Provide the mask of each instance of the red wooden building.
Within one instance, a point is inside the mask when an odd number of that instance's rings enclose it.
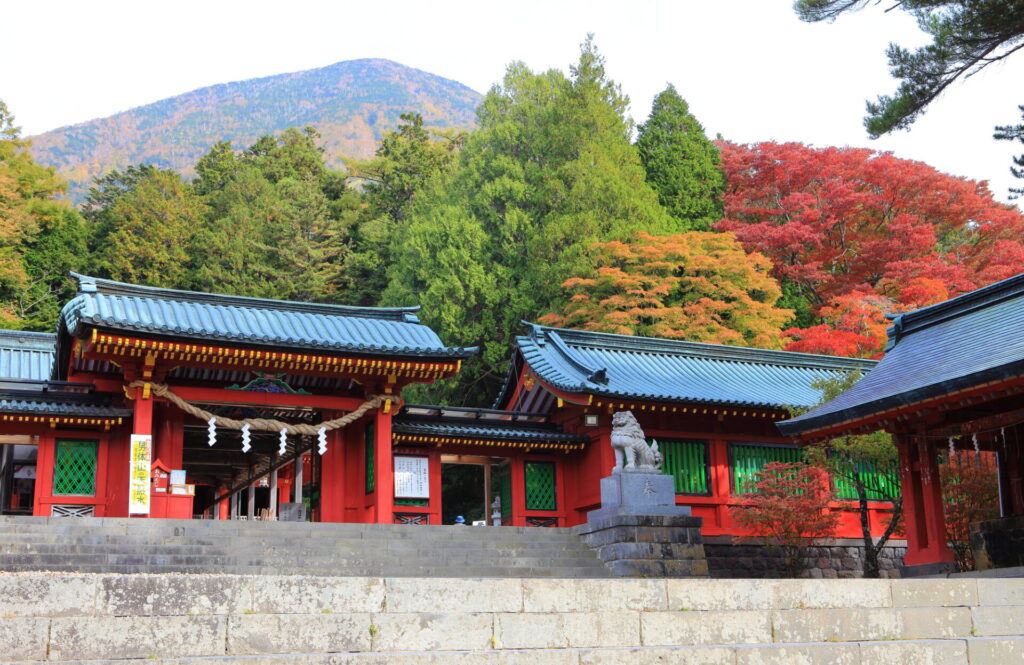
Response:
[[[649,436],[658,440],[676,484],[678,500],[704,519],[705,535],[737,535],[727,508],[743,500],[744,481],[768,461],[797,459],[800,450],[775,430],[787,406],[806,406],[819,400],[810,381],[853,369],[871,369],[869,361],[530,326],[516,341],[510,374],[494,410],[403,404],[403,387],[450,377],[474,350],[448,347],[408,309],[364,308],[285,302],[159,289],[79,276],[79,294],[62,309],[56,336],[17,332],[0,337],[0,419],[3,511],[71,515],[229,518],[292,515],[305,505],[307,519],[340,522],[448,523],[456,506],[472,520],[518,525],[573,526],[599,505],[599,481],[615,464],[609,442],[611,413],[631,409]],[[880,525],[888,506],[876,503],[875,525]],[[851,517],[842,535],[860,534]]]
[[[780,431],[805,442],[846,433],[884,429],[894,434],[899,451],[907,531],[906,565],[927,573],[951,564],[953,555],[948,548],[938,467],[940,456],[950,449],[991,451],[997,453],[1002,519],[984,525],[978,535],[990,535],[989,541],[998,543],[1004,565],[1024,565],[1024,396],[1024,273],[945,302],[895,317],[888,332],[889,342],[884,358],[864,378],[834,400],[798,418],[779,423]]]

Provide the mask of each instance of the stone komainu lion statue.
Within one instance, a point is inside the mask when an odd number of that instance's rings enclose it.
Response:
[[[616,465],[613,471],[630,470],[660,470],[663,458],[655,441],[648,447],[643,431],[635,417],[630,411],[616,412],[612,418],[611,444],[615,453]]]

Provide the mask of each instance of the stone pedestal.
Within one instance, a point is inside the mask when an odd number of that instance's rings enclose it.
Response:
[[[589,512],[587,523],[576,527],[583,541],[597,551],[598,555],[615,575],[626,577],[706,577],[708,573],[701,533],[702,518],[691,516],[690,507],[676,505],[673,477],[655,472],[621,471],[601,480],[602,508]]]

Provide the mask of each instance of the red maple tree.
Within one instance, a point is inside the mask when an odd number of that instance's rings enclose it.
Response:
[[[772,274],[782,282],[793,285],[822,323],[786,331],[793,340],[786,349],[845,355],[874,356],[884,345],[884,314],[923,307],[1018,273],[1024,259],[1024,217],[1017,209],[994,200],[985,183],[947,175],[923,163],[865,149],[847,148],[815,148],[797,143],[722,144],[722,162],[728,180],[724,218],[715,228],[734,232],[747,251],[768,255],[773,264]]]

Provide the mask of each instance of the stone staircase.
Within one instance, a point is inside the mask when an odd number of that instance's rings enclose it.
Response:
[[[676,663],[686,665],[1009,665],[1024,662],[1024,579],[790,580],[606,579],[476,579],[276,576],[272,575],[102,575],[24,573],[0,575],[0,658],[6,663],[155,664],[164,665],[408,665],[414,663],[469,665],[638,665]]]
[[[399,577],[609,577],[609,570],[572,530],[538,528],[341,524],[259,521],[178,520],[110,518],[0,517],[0,571],[51,571],[105,573],[211,573]]]

